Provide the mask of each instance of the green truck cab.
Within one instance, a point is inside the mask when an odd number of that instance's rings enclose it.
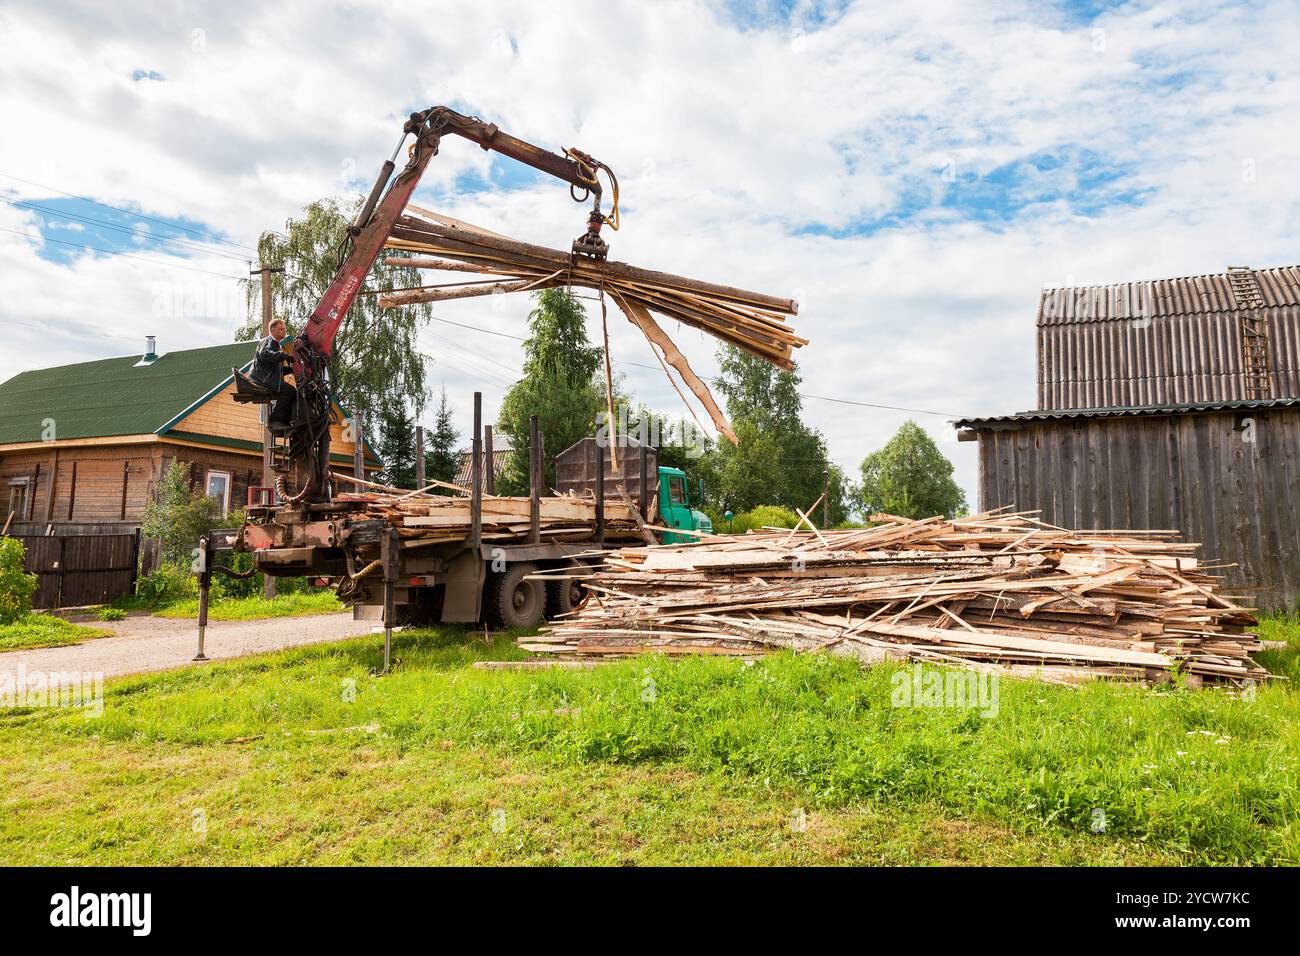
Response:
[[[679,530],[659,533],[664,544],[692,542],[699,539],[700,534],[685,532],[713,533],[713,527],[708,516],[701,511],[693,508],[692,504],[703,505],[703,479],[697,482],[693,503],[686,473],[680,469],[669,467],[658,467],[658,498],[661,523],[664,527]]]

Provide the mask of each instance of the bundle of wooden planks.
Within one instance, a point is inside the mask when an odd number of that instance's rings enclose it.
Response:
[[[354,519],[379,519],[397,528],[402,549],[407,549],[465,540],[470,535],[472,522],[471,499],[466,497],[368,490],[339,496],[339,502],[354,505]],[[539,527],[543,543],[590,540],[593,536],[596,520],[594,499],[556,496],[539,498]],[[481,537],[484,542],[524,543],[531,533],[531,502],[529,498],[483,495]],[[605,537],[612,541],[637,541],[642,537],[633,505],[607,500],[605,504]]]
[[[1259,680],[1268,674],[1247,655],[1262,645],[1245,629],[1257,622],[1248,609],[1216,591],[1217,579],[1199,565],[1194,544],[1181,542],[1174,531],[1073,531],[1046,524],[1033,513],[992,512],[957,520],[911,520],[878,514],[875,526],[860,530],[806,531],[773,530],[733,537],[711,537],[697,543],[615,551],[587,581],[588,601],[521,645],[531,651],[585,655],[614,655],[640,652],[752,655],[783,648],[852,654],[871,661],[895,658],[951,664],[1070,683],[1096,677],[1159,681],[1181,673],[1190,683]]]
[[[734,441],[734,432],[703,380],[691,368],[688,361],[651,315],[652,311],[702,330],[786,370],[794,367],[793,350],[808,343],[786,325],[786,317],[797,313],[798,305],[792,300],[639,268],[620,262],[598,260],[513,240],[431,210],[410,205],[391,231],[385,248],[420,254],[386,258],[387,264],[509,278],[507,282],[456,282],[396,291],[378,297],[381,308],[560,286],[580,286],[607,295],[648,339],[662,362],[676,370],[710,415],[716,427]]]

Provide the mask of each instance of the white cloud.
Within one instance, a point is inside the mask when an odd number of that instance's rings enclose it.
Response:
[[[370,181],[409,110],[442,102],[476,112],[540,146],[581,145],[622,174],[625,228],[611,238],[617,259],[804,299],[796,327],[812,341],[800,357],[806,392],[967,415],[1020,410],[1034,405],[1034,315],[1040,287],[1219,271],[1230,263],[1292,264],[1297,203],[1300,13],[1285,1],[1230,5],[1192,0],[1122,4],[1088,22],[1062,8],[1009,0],[978,5],[944,0],[918,5],[852,5],[822,18],[806,5],[784,20],[775,6],[740,24],[718,3],[440,4],[423,16],[390,4],[214,4],[172,9],[63,3],[9,3],[0,15],[1,171],[160,217],[185,216],[248,246],[311,199]],[[0,303],[0,377],[28,366],[133,352],[149,331],[168,349],[224,341],[244,312],[235,281],[88,252],[61,266],[35,256],[36,218],[0,204],[0,244],[6,295]],[[450,138],[428,172],[422,196],[465,218],[525,239],[560,247],[581,230],[583,215],[557,183],[499,192],[449,193],[459,176],[488,173],[490,155]],[[489,417],[520,357],[516,342],[433,322],[423,339],[466,422],[472,389],[484,390]],[[909,413],[808,401],[805,409],[847,469],[885,440]],[[529,303],[518,299],[498,313],[475,301],[440,306],[440,317],[520,335]],[[915,415],[957,463],[961,482],[974,492],[974,446],[955,444],[943,417]],[[659,371],[622,366],[634,394],[667,411],[679,403]],[[614,358],[656,366],[648,347],[616,312],[610,316]],[[714,371],[712,341],[683,329],[679,341],[704,374]],[[1082,150],[1103,175],[1093,181],[1072,163],[1039,169],[1033,158]],[[230,277],[245,269],[215,254],[174,262]],[[38,188],[0,179],[21,198],[49,198]],[[979,219],[972,196],[1004,206]],[[166,77],[158,83],[132,80],[138,69]],[[1138,202],[1106,205],[1126,192]]]

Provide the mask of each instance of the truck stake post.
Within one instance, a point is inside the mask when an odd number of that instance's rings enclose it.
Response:
[[[595,534],[597,544],[603,546],[605,538],[605,510],[604,506],[605,458],[605,450],[598,442],[595,448],[595,519],[596,523]]]
[[[540,449],[540,440],[539,417],[535,414],[530,416],[529,478],[530,492],[530,542],[534,544],[540,543],[540,490],[543,479]]]
[[[639,462],[639,510],[643,520],[650,522],[651,518],[646,513],[648,501],[647,474],[647,448],[643,444],[640,449]]]
[[[482,506],[483,481],[482,476],[482,394],[476,391],[473,400],[473,431],[471,447],[471,528],[470,543],[476,554],[481,546]]]

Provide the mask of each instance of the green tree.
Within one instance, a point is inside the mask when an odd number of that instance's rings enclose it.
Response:
[[[426,430],[426,475],[431,479],[448,482],[452,482],[456,474],[459,457],[457,453],[460,437],[454,422],[454,408],[449,404],[446,390],[444,386],[440,393],[439,405],[435,415],[433,427]]]
[[[221,502],[190,488],[188,467],[180,460],[173,460],[157,485],[153,498],[145,506],[142,517],[142,534],[160,541],[162,556],[168,563],[188,568],[199,539],[223,522]]]
[[[585,311],[579,301],[566,290],[552,287],[536,295],[536,306],[529,316],[530,334],[524,345],[523,377],[504,395],[497,426],[510,438],[513,450],[498,484],[498,494],[524,494],[528,490],[530,415],[538,414],[548,459],[584,437],[594,434],[596,416],[605,409],[601,372],[604,352],[591,344],[587,336]],[[547,483],[553,484],[553,465],[547,464]]]
[[[674,419],[640,404],[627,412],[626,432],[634,439],[647,441],[656,448],[659,466],[678,468],[686,472],[691,479],[704,479],[708,494],[717,475],[714,468],[716,451],[714,440],[687,417]]]
[[[347,406],[365,409],[381,408],[396,402],[410,402],[417,414],[422,411],[427,395],[426,377],[427,357],[418,349],[417,334],[432,313],[429,303],[380,310],[377,295],[357,295],[335,339],[330,375],[335,393]],[[271,276],[274,316],[284,318],[293,333],[299,332],[331,283],[349,226],[362,200],[347,202],[330,198],[310,203],[300,217],[287,220],[284,232],[265,231],[258,240],[259,261],[267,265],[285,267],[285,272]],[[384,291],[421,284],[419,270],[385,264],[381,254],[365,282],[365,292]],[[261,338],[260,293],[257,281],[245,280],[250,320],[235,334],[239,341]]]
[[[718,389],[726,399],[728,412],[740,443],[734,446],[728,441],[718,441],[716,457],[718,496],[715,500],[719,510],[748,511],[760,505],[775,505],[806,510],[829,488],[827,514],[831,526],[846,520],[852,498],[851,486],[840,468],[830,462],[823,435],[803,422],[798,372],[779,369],[763,360],[726,345],[719,351],[720,373]],[[818,522],[823,509],[818,505]]]
[[[415,439],[413,418],[404,403],[392,403],[384,406],[380,416],[378,432],[378,451],[385,465],[384,482],[398,488],[412,489],[416,487]]]
[[[924,518],[940,515],[950,518],[964,512],[966,505],[965,494],[952,477],[953,466],[940,451],[932,438],[914,422],[908,419],[884,447],[868,455],[862,463],[861,499],[867,515],[882,512],[913,518]]]
[[[25,548],[22,541],[14,537],[0,537],[0,624],[14,623],[28,614],[32,607],[32,597],[38,586],[38,577],[25,570]]]

